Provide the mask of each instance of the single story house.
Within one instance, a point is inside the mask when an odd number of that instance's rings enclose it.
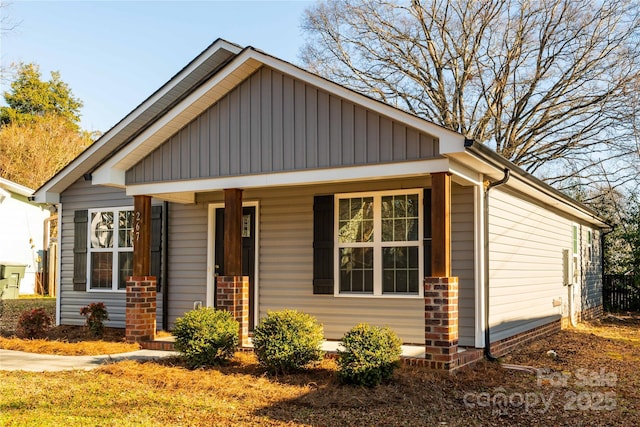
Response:
[[[50,211],[28,199],[33,194],[33,190],[10,180],[0,178],[0,265],[10,266],[9,270],[0,268],[0,280],[9,278],[9,274],[20,276],[18,294],[34,294],[36,290],[36,282],[41,279],[38,275],[41,258],[44,242],[45,221],[50,217]],[[0,289],[1,298],[14,297],[15,289],[10,290],[6,287],[14,287],[15,279],[4,283],[5,289]],[[24,274],[21,273],[24,267]]]
[[[312,314],[323,324],[327,340],[337,340],[359,321],[391,326],[406,344],[425,346],[425,365],[452,370],[486,354],[502,354],[518,343],[560,328],[562,323],[601,313],[601,233],[608,226],[591,210],[540,181],[487,148],[454,132],[358,93],[251,47],[243,47],[218,39],[35,193],[35,201],[56,204],[61,218],[58,319],[61,324],[83,324],[79,309],[90,302],[103,301],[109,310],[112,327],[126,327],[128,339],[153,340],[156,327],[170,330],[177,318],[197,306],[214,306],[232,310],[241,323],[241,339],[246,343],[254,324],[270,310],[293,308]]]

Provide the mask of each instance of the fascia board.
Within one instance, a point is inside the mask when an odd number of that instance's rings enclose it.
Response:
[[[35,191],[32,189],[17,183],[0,177],[0,188],[3,188],[8,191],[26,197],[31,196]]]
[[[197,89],[132,141],[94,171],[94,176],[99,177],[93,183],[104,185],[123,185],[124,181],[118,182],[108,181],[111,177],[120,176],[160,145],[169,137],[204,111],[262,65],[251,57],[251,51],[247,51],[232,60],[230,64]]]
[[[172,89],[186,78],[213,54],[222,49],[236,55],[242,51],[241,47],[219,38],[190,63],[154,93],[103,135],[94,143],[88,147],[77,157],[62,170],[37,190],[33,194],[37,202],[50,202],[55,198],[54,194],[61,192],[101,161],[110,153],[110,149],[103,153],[113,139],[143,113],[149,109]]]

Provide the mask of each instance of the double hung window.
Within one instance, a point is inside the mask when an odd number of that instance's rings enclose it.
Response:
[[[422,189],[360,194],[344,194],[335,196],[337,238],[336,251],[337,260],[337,294],[384,296],[391,295],[412,295],[417,296],[421,294],[422,260]]]
[[[126,286],[126,278],[132,275],[133,257],[134,222],[134,213],[132,208],[108,208],[110,209],[89,210],[88,245],[88,289],[93,290],[124,290]]]

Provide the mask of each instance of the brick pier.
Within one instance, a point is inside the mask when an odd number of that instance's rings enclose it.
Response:
[[[425,358],[429,361],[428,366],[432,369],[451,371],[456,369],[458,361],[458,277],[427,277],[424,281],[425,319]]]
[[[156,278],[153,276],[132,276],[127,279],[126,286],[125,336],[127,341],[132,342],[150,341],[154,340],[156,332]]]
[[[241,346],[248,344],[249,330],[249,277],[245,276],[218,276],[216,279],[216,309],[228,310],[239,323],[239,341]]]

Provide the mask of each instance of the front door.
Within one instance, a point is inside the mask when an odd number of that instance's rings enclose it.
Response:
[[[247,206],[243,208],[242,233],[242,276],[249,276],[249,328],[253,331],[255,315],[255,292],[255,258],[256,210],[255,206]],[[215,271],[216,275],[225,276],[223,259],[224,253],[224,208],[215,208]]]

